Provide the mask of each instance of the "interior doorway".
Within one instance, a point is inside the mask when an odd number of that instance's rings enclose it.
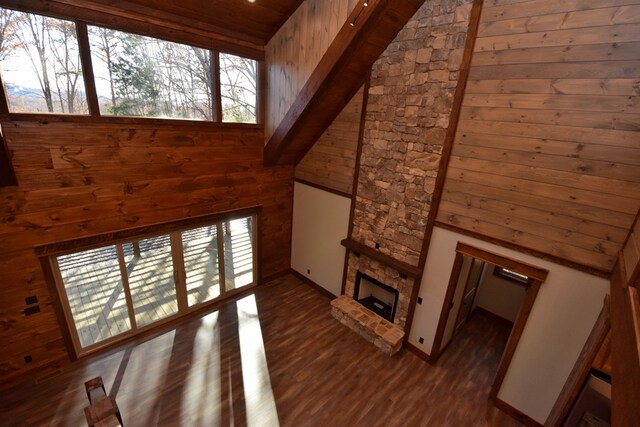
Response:
[[[510,326],[511,330],[498,367],[490,393],[490,399],[495,400],[525,326],[541,285],[546,279],[548,271],[528,264],[458,242],[456,249],[456,255],[442,309],[429,362],[435,363],[473,316],[478,314],[493,318]]]

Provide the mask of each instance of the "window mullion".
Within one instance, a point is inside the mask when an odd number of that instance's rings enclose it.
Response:
[[[4,119],[9,117],[9,113],[8,93],[0,72],[0,115]]]
[[[124,257],[124,253],[121,242],[116,244],[119,264],[125,297],[128,309],[128,312],[131,325],[131,330],[133,331],[137,330],[137,326],[136,322],[135,315],[132,298],[129,285],[126,265]]]
[[[81,65],[82,65],[83,75],[86,91],[87,102],[90,115],[94,117],[100,117],[98,96],[94,77],[88,33],[87,24],[81,21],[76,21],[76,28],[78,43]]]
[[[223,118],[222,111],[221,88],[220,81],[220,64],[219,51],[211,51],[212,59],[211,63],[212,65],[212,82],[213,86],[212,91],[213,97],[214,95],[215,109],[214,120],[218,122],[222,122]]]
[[[220,291],[220,295],[223,296],[226,292],[225,264],[224,249],[224,237],[222,223],[217,221],[216,226],[217,234],[218,238],[217,239],[219,271]]]
[[[263,60],[258,62],[257,67],[256,92],[256,124],[266,124],[266,119],[265,115],[266,113],[266,92],[265,94],[267,72],[266,65],[266,61]]]
[[[76,325],[73,316],[69,301],[69,297],[65,288],[57,258],[55,257],[50,257],[49,260],[51,266],[51,270],[54,276],[54,280],[59,296],[64,296],[64,298],[59,297],[63,311],[67,326],[70,331],[71,339],[74,348],[75,358],[79,355],[82,349],[80,342],[79,333]]]
[[[251,216],[250,230],[249,231],[250,237],[252,244],[252,251],[253,285],[257,284],[259,281],[259,260],[258,253],[259,255],[258,246],[258,235],[259,231],[258,226],[258,218],[256,213]]]
[[[184,312],[188,309],[186,283],[186,267],[184,264],[184,258],[181,232],[175,232],[170,234],[171,248],[173,264],[174,280],[176,291],[176,295],[178,303],[178,312],[180,313]]]

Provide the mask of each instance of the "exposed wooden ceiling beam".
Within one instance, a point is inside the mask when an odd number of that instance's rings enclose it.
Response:
[[[264,161],[266,165],[285,164],[295,164],[299,162],[323,132],[332,122],[361,86],[369,69],[392,40],[424,2],[424,0],[375,0],[369,2],[369,6],[362,9],[358,6],[345,23],[265,147]],[[359,13],[355,26],[350,25],[351,20]]]
[[[137,5],[126,1],[106,2],[86,0],[2,0],[2,6],[22,11],[36,13],[69,19],[77,19],[91,24],[106,26],[110,28],[186,43],[205,48],[227,51],[260,60],[264,58],[264,48],[262,40],[254,38],[227,30],[219,27],[170,14],[148,7]]]

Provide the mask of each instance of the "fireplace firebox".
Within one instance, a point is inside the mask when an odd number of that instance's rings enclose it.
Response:
[[[395,315],[399,292],[390,286],[386,285],[362,272],[357,270],[353,298],[365,307],[387,320],[393,322]]]

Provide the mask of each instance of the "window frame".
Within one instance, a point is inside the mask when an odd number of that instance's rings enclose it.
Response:
[[[527,287],[530,283],[531,279],[523,274],[521,278],[518,274],[506,268],[495,265],[493,271],[493,275],[501,278]]]
[[[259,256],[261,244],[260,230],[262,206],[256,206],[217,214],[208,215],[111,233],[46,245],[35,248],[36,254],[40,259],[53,298],[57,316],[67,328],[63,333],[67,348],[73,360],[99,351],[114,344],[133,339],[151,330],[157,330],[182,318],[209,311],[220,303],[236,296],[250,291],[260,284],[261,280]],[[80,340],[57,261],[58,256],[109,246],[115,245],[120,259],[123,244],[136,240],[160,236],[167,234],[170,238],[178,312],[143,326],[138,326],[135,319],[127,277],[123,277],[123,283],[131,326],[129,330],[82,348]],[[226,222],[251,216],[253,222],[252,233],[253,280],[251,284],[235,289],[227,290],[222,282],[220,296],[207,301],[189,306],[187,298],[186,279],[180,233],[196,228]]]
[[[83,20],[65,13],[15,5],[0,7],[7,9],[73,22],[75,25],[81,64],[83,72],[83,82],[87,99],[88,109],[88,114],[71,114],[30,112],[24,113],[10,112],[8,102],[6,88],[0,77],[0,121],[38,121],[110,123],[119,124],[140,124],[177,125],[184,124],[199,126],[260,128],[264,127],[265,107],[265,68],[264,54],[250,54],[240,43],[237,50],[233,48],[233,42],[222,42],[220,47],[205,43],[195,43],[183,40],[178,37],[173,38],[154,34],[147,28],[138,31],[105,22]],[[214,117],[210,120],[202,120],[183,118],[165,118],[138,116],[124,116],[102,115],[99,110],[99,106],[89,42],[88,25],[97,26],[156,39],[190,46],[208,50],[212,56],[212,92],[214,107]],[[240,122],[223,122],[221,101],[219,59],[219,53],[230,54],[257,61],[256,89],[256,123]],[[156,24],[149,27],[161,27]]]

